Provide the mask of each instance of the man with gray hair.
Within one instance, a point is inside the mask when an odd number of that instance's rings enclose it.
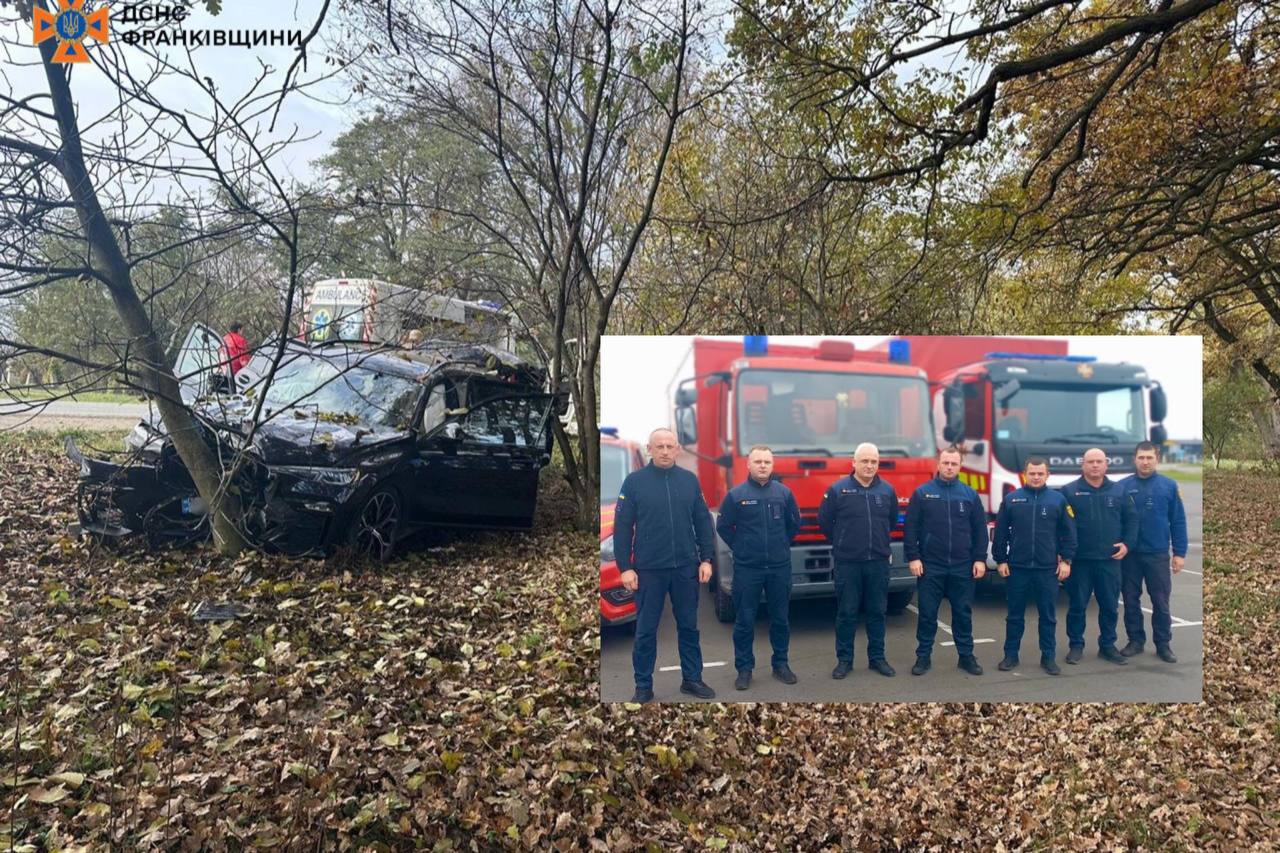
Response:
[[[819,507],[818,522],[823,534],[831,541],[837,606],[835,640],[837,663],[831,674],[834,679],[844,679],[853,668],[854,640],[859,613],[864,616],[869,667],[885,676],[894,677],[895,671],[886,660],[884,647],[890,553],[890,534],[898,514],[898,500],[892,485],[878,477],[879,455],[875,444],[863,443],[855,448],[852,474],[837,481],[827,490]]]
[[[1066,582],[1069,604],[1066,620],[1069,649],[1066,660],[1069,665],[1081,661],[1085,642],[1086,608],[1091,597],[1096,598],[1098,609],[1098,657],[1123,666],[1128,660],[1116,649],[1118,609],[1121,586],[1121,562],[1134,546],[1138,532],[1138,513],[1133,501],[1120,484],[1107,478],[1108,456],[1100,447],[1087,449],[1082,458],[1082,476],[1060,488],[1073,512],[1077,531],[1077,550],[1071,573]]]
[[[697,623],[699,584],[710,580],[714,550],[714,536],[711,518],[696,475],[675,465],[680,449],[675,433],[664,427],[651,432],[648,444],[651,463],[625,477],[615,508],[614,551],[623,586],[635,592],[637,614],[633,654],[635,686],[634,703],[653,700],[653,673],[656,663],[658,626],[668,595],[676,622],[682,680],[680,691],[703,699],[714,699],[714,691],[702,681],[702,660]]]

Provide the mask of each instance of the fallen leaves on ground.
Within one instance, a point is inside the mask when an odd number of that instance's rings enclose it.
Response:
[[[1280,488],[1259,474],[1211,474],[1206,483],[1205,703],[1198,705],[602,705],[598,698],[597,542],[566,527],[567,495],[552,476],[545,481],[536,533],[462,536],[376,572],[252,553],[231,561],[205,551],[115,553],[63,536],[72,517],[74,472],[47,441],[0,439],[0,554],[5,580],[0,596],[4,727],[1,842],[30,850],[157,846],[180,849],[331,847],[338,849],[780,850],[866,848],[1265,848],[1280,832],[1276,743],[1280,720],[1276,679]],[[188,611],[204,599],[246,603],[252,615],[231,623],[196,623]]]

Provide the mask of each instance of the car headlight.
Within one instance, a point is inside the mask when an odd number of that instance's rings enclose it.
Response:
[[[601,564],[615,561],[614,546],[614,539],[612,535],[601,541],[600,552],[600,560]]]
[[[275,466],[271,469],[275,474],[294,479],[288,488],[291,493],[309,495],[330,495],[336,491],[352,485],[359,479],[361,471],[353,468],[325,468],[306,466]]]

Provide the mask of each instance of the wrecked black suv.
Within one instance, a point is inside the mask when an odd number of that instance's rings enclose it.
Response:
[[[283,553],[321,555],[343,548],[383,561],[410,535],[428,526],[527,529],[532,525],[540,469],[549,462],[550,436],[548,420],[558,399],[545,391],[545,372],[491,346],[429,341],[410,350],[344,343],[311,346],[291,340],[271,382],[264,381],[276,350],[269,343],[232,379],[218,371],[217,335],[199,327],[185,345],[176,370],[206,443],[216,448],[243,502],[245,535],[254,546]],[[142,421],[126,439],[125,453],[90,459],[68,438],[66,452],[80,467],[78,505],[81,530],[109,539],[142,534],[152,546],[183,544],[209,536],[205,507],[157,416]],[[257,426],[251,420],[260,395],[265,396]]]

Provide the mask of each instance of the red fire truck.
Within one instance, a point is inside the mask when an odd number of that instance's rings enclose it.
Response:
[[[905,507],[911,492],[935,473],[935,437],[930,418],[928,385],[922,369],[891,361],[885,352],[858,351],[849,340],[822,340],[814,346],[778,345],[761,336],[735,340],[696,338],[692,345],[694,375],[676,388],[674,420],[681,443],[690,454],[708,505],[715,514],[728,490],[746,479],[749,448],[764,443],[773,449],[776,475],[794,492],[800,507],[803,527],[792,547],[793,598],[834,595],[831,545],[817,527],[817,509],[829,485],[850,473],[852,454],[858,443],[870,441],[879,447],[882,477],[893,485],[901,505],[893,535],[889,597],[889,612],[900,612],[910,602],[915,583],[904,562],[901,539]],[[711,583],[717,617],[726,622],[734,619],[732,555],[719,538]]]
[[[1049,460],[1051,486],[1059,486],[1079,476],[1083,454],[1089,447],[1101,447],[1109,456],[1109,475],[1114,479],[1134,472],[1133,455],[1136,443],[1148,439],[1160,446],[1168,436],[1162,422],[1168,412],[1165,392],[1140,364],[1098,362],[1089,355],[1068,355],[1068,341],[1025,338],[912,336],[887,339],[874,347],[887,355],[892,350],[924,369],[929,378],[937,441],[962,445],[967,450],[960,477],[978,491],[993,518],[1004,496],[1020,487],[1022,466],[1028,456],[1037,455]]]

